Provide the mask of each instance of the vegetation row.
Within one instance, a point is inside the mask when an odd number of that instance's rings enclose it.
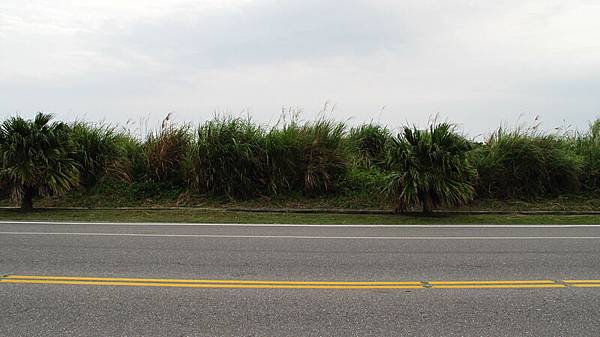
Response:
[[[383,126],[372,123],[350,128],[343,123],[327,119],[306,122],[290,121],[269,128],[241,118],[214,118],[195,128],[189,125],[174,125],[166,118],[159,129],[142,138],[122,129],[107,125],[81,122],[67,123],[52,120],[52,115],[40,113],[32,120],[12,116],[0,124],[0,198],[10,198],[25,210],[33,209],[34,198],[49,195],[59,196],[74,188],[91,192],[101,184],[117,181],[129,184],[160,188],[172,186],[202,195],[238,199],[289,194],[311,196],[334,195],[344,189],[367,190],[373,198],[390,200],[398,211],[418,209],[429,212],[438,207],[452,207],[467,204],[475,198],[529,198],[580,192],[584,193],[597,192],[600,188],[600,121],[593,122],[588,131],[562,134],[550,134],[539,131],[537,127],[497,130],[482,143],[467,139],[454,124],[434,122],[424,129],[406,126],[396,133]]]

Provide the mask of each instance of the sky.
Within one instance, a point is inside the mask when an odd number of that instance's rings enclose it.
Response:
[[[354,124],[373,121],[395,128],[407,124],[424,125],[433,118],[455,122],[473,136],[488,133],[499,126],[529,125],[541,122],[545,129],[585,129],[600,113],[600,0],[510,0],[488,1],[466,0],[212,0],[198,1],[176,0],[50,0],[46,1],[2,0],[0,7],[0,119],[15,115],[32,116],[38,111],[52,113],[62,120],[85,120],[152,127],[170,112],[176,121],[198,123],[217,114],[250,117],[263,124],[276,124],[283,110],[300,112],[300,119],[310,120],[323,115]]]

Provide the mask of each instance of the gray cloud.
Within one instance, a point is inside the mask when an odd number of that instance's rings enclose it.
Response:
[[[225,67],[252,64],[266,64],[285,61],[303,61],[336,56],[360,56],[379,50],[399,50],[403,41],[402,21],[396,13],[388,13],[368,5],[368,1],[353,0],[341,2],[331,1],[307,0],[303,1],[268,1],[236,8],[229,8],[192,14],[184,10],[158,20],[148,20],[138,23],[119,35],[119,44],[125,48],[130,47],[140,54],[149,54],[165,62],[182,62],[188,66],[204,67]]]
[[[17,112],[31,114],[38,110],[53,111],[65,118],[81,117],[122,121],[148,114],[157,119],[169,111],[175,111],[177,118],[196,121],[206,118],[216,111],[251,111],[257,120],[268,122],[276,119],[282,106],[303,106],[308,119],[316,113],[327,99],[336,105],[335,117],[359,122],[374,118],[393,125],[409,122],[425,122],[432,113],[462,124],[472,135],[489,130],[503,121],[511,123],[540,115],[549,128],[568,120],[578,127],[584,127],[600,113],[600,100],[596,93],[600,87],[600,6],[597,2],[581,0],[547,0],[487,2],[457,1],[317,1],[234,0],[196,2],[155,0],[138,3],[85,0],[72,4],[39,1],[23,5],[17,0],[7,0],[0,8],[0,117]]]

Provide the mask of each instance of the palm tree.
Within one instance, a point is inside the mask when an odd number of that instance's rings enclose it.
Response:
[[[438,124],[434,123],[426,130],[404,127],[402,133],[392,139],[386,152],[386,166],[392,173],[388,175],[386,190],[389,196],[394,199],[397,205],[397,210],[404,210],[410,207],[421,206],[424,213],[431,213],[433,208],[441,205],[452,206],[460,205],[472,200],[474,193],[474,179],[476,175],[476,171],[469,161],[468,153],[471,149],[471,143],[462,136],[455,132],[455,126],[447,123]]]
[[[73,157],[74,148],[69,136],[69,127],[64,123],[58,122],[50,123],[53,115],[38,113],[34,120],[26,120],[20,117],[13,117],[6,120],[0,125],[0,178],[11,192],[13,199],[20,200],[21,210],[31,210],[33,206],[33,198],[37,196],[56,194],[60,194],[69,190],[78,183],[78,167]]]

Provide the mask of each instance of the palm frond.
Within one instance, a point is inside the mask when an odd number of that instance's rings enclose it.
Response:
[[[58,122],[50,123],[53,116],[39,112],[33,120],[26,120],[21,117],[13,117],[6,120],[0,125],[0,180],[10,189],[13,199],[22,201],[22,208],[30,208],[32,204],[32,198],[39,195],[63,194],[77,184],[79,179],[79,165],[74,158],[75,146],[70,137],[70,128],[64,123]]]
[[[394,200],[398,210],[404,210],[415,207],[422,207],[426,213],[439,206],[455,206],[464,204],[472,200],[474,193],[473,185],[476,172],[469,160],[468,153],[471,149],[471,145],[469,141],[457,133],[453,125],[445,123],[431,125],[428,129],[421,129],[405,127],[397,137],[393,137],[388,144],[386,154],[386,168],[391,172],[387,177],[387,184],[385,190],[388,196]]]

